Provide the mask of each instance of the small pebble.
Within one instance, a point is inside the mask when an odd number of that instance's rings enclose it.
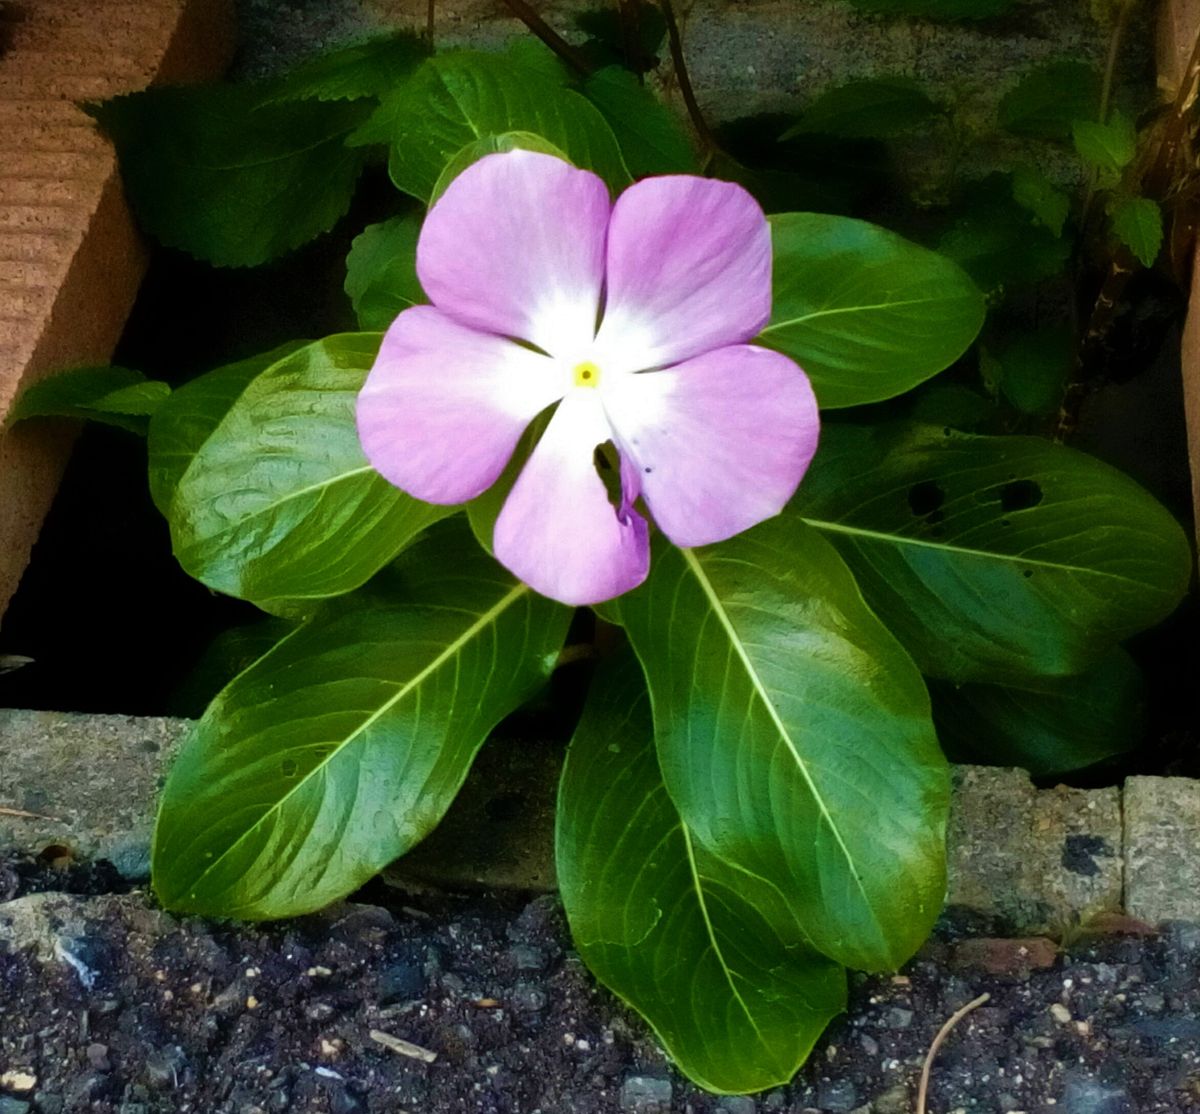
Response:
[[[108,1057],[108,1047],[102,1043],[94,1042],[87,1045],[85,1052],[86,1057],[90,1065],[97,1070],[107,1072],[111,1070],[111,1063]]]
[[[756,1114],[756,1105],[753,1099],[746,1096],[723,1096],[715,1110],[714,1114]]]
[[[850,1080],[840,1079],[822,1082],[818,1087],[817,1102],[821,1108],[834,1114],[848,1114],[859,1105],[859,1097],[856,1087]]]
[[[633,1075],[626,1078],[622,1085],[620,1093],[620,1110],[635,1114],[666,1114],[670,1111],[673,1093],[673,1088],[669,1079],[639,1075]]]
[[[1049,1007],[1049,1011],[1056,1022],[1060,1024],[1068,1024],[1071,1020],[1071,1016],[1070,1012],[1066,1007],[1059,1003],[1054,1003]]]

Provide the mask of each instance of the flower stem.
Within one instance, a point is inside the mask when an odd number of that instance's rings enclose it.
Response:
[[[581,74],[589,77],[597,68],[546,23],[534,8],[525,0],[503,0],[507,6],[518,19],[551,50]]]
[[[717,150],[718,146],[696,100],[683,53],[681,38],[673,6],[672,0],[659,0],[667,30],[669,48],[682,96],[690,118],[707,155]]]

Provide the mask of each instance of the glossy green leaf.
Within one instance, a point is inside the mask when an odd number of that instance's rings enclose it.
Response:
[[[855,80],[825,91],[806,108],[798,122],[781,136],[781,141],[803,134],[826,134],[851,138],[890,138],[926,124],[942,110],[929,96],[918,82],[906,77],[888,76]]]
[[[273,82],[272,101],[305,100],[331,101],[381,97],[395,90],[430,53],[426,42],[410,32],[402,31],[372,38],[321,54],[296,66]]]
[[[195,87],[158,87],[114,98],[90,110],[116,145],[127,193],[141,225],[162,243],[224,267],[255,265],[280,256],[328,230],[347,211],[366,153],[345,147],[345,139],[370,110],[368,102],[317,102],[267,103],[265,89],[251,84]]]
[[[878,226],[849,218],[810,213],[788,213],[771,217],[774,257],[774,294],[772,319],[757,340],[792,357],[807,371],[822,408],[844,407],[883,400],[901,394],[948,367],[965,351],[980,330],[985,314],[983,298],[968,276],[953,262]]]
[[[568,161],[563,151],[542,137],[531,132],[511,131],[495,135],[487,135],[473,141],[452,156],[444,167],[435,184],[429,198],[429,205],[433,206],[457,176],[470,166],[488,155],[515,150],[528,150],[550,155]]]
[[[665,174],[698,173],[698,165],[694,148],[683,121],[630,72],[622,66],[611,66],[600,70],[587,79],[582,88],[583,95],[599,109],[614,132],[629,171],[635,178]]]
[[[1101,186],[1113,186],[1119,181],[1123,169],[1131,163],[1136,152],[1136,132],[1131,121],[1118,112],[1114,112],[1110,120],[1105,123],[1088,120],[1076,120],[1072,126],[1072,135],[1076,150],[1082,159],[1097,172]]]
[[[415,535],[453,509],[420,503],[391,485],[370,466],[359,443],[354,422],[354,402],[378,349],[379,334],[345,334],[309,344],[262,371],[245,386],[195,453],[180,478],[168,508],[174,552],[186,571],[212,588],[270,607],[274,602],[328,597],[355,589],[394,558]]]
[[[358,144],[387,143],[390,149],[389,168],[393,182],[403,191],[427,202],[447,162],[467,145],[484,136],[517,131],[535,133],[566,153],[575,165],[595,171],[614,188],[621,188],[631,180],[615,138],[600,112],[580,94],[510,56],[464,51],[435,56],[424,63],[402,89],[385,98],[376,113],[357,131],[351,141]]]
[[[557,817],[556,862],[559,886],[576,949],[598,979],[645,1017],[674,1061],[698,1086],[721,1093],[751,1092],[787,1083],[803,1063],[826,1024],[845,1007],[844,969],[813,952],[784,897],[768,883],[728,866],[702,848],[682,822],[667,793],[659,771],[645,683],[631,655],[600,669],[569,750],[561,779]]]
[[[1180,603],[1191,574],[1191,552],[1182,529],[1165,509],[1128,477],[1088,455],[1032,437],[984,437],[924,426],[826,426],[816,460],[791,507],[831,540],[853,571],[869,603],[928,675],[957,681],[1020,682],[1036,675],[1068,675],[1083,672],[1121,640],[1160,621]]]
[[[1074,336],[1066,326],[1052,326],[1032,333],[1022,334],[1000,349],[986,353],[981,363],[994,386],[1022,413],[1047,417],[1060,407],[1075,357]]]
[[[546,681],[564,637],[571,613],[516,582],[479,550],[461,522],[445,523],[409,551],[383,585],[327,608],[253,664],[220,694],[190,735],[164,787],[153,845],[153,882],[158,897],[169,910],[250,919],[267,919],[307,913],[349,893],[428,834],[449,807],[488,731]]]
[[[422,220],[417,214],[405,214],[380,223],[368,225],[354,240],[346,260],[345,291],[351,302],[361,328],[368,331],[385,331],[404,308],[427,301],[416,273],[416,247]]]
[[[1142,197],[1132,197],[1119,202],[1112,212],[1112,232],[1128,247],[1143,266],[1152,267],[1157,257],[1163,240],[1163,223],[1161,209],[1155,201]]]
[[[1037,66],[1024,75],[1002,99],[998,111],[999,124],[1007,130],[1023,137],[1064,139],[1070,138],[1073,122],[1094,119],[1099,109],[1101,78],[1095,66],[1080,61],[1062,60]]]
[[[23,391],[9,413],[9,421],[14,422],[35,417],[65,417],[99,422],[144,435],[151,415],[170,397],[171,389],[165,382],[149,380],[140,372],[116,366],[103,366],[69,370],[41,380]]]
[[[1067,195],[1038,170],[1028,166],[1019,166],[1012,172],[1012,192],[1014,201],[1032,214],[1035,220],[1055,236],[1061,236],[1069,212],[1070,204]]]
[[[154,504],[168,518],[176,487],[196,454],[252,380],[266,369],[304,346],[302,342],[296,341],[217,369],[200,376],[175,390],[150,421],[148,433],[149,483]]]
[[[773,519],[720,545],[685,551],[657,542],[647,583],[616,601],[619,617],[646,671],[654,712],[657,748],[665,785],[684,823],[708,851],[782,893],[816,949],[839,962],[861,969],[896,968],[916,950],[934,923],[944,896],[944,835],[949,775],[934,735],[925,686],[910,658],[864,603],[853,578],[831,545],[793,516]]]
[[[935,722],[944,747],[955,761],[1007,766],[1019,766],[1042,778],[1087,767],[1134,748],[1141,740],[1144,727],[1145,695],[1142,673],[1124,650],[1116,649],[1088,672],[1076,676],[1041,680],[1039,691],[985,684],[954,685],[946,681],[931,684]]]

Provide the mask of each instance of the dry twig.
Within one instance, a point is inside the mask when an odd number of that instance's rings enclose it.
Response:
[[[372,1029],[369,1033],[371,1039],[389,1049],[402,1055],[427,1063],[433,1063],[437,1058],[437,1053],[398,1037],[380,1030]]]
[[[60,818],[15,808],[0,806],[0,815],[22,818],[44,820],[59,823],[63,822]]]
[[[931,1044],[924,1063],[920,1080],[915,1114],[926,1114],[926,1101],[929,1082],[933,1061],[940,1046],[952,1030],[967,1014],[990,1000],[990,994],[984,993],[955,1012],[940,1029]]]

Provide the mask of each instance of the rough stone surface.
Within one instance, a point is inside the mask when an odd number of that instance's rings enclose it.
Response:
[[[1004,932],[1023,935],[1061,935],[1073,925],[1122,908],[1123,866],[1120,794],[1116,788],[1086,791],[1060,787],[1038,792],[1022,770],[983,767],[957,767],[949,837],[949,904],[995,919]]]
[[[127,878],[147,877],[155,801],[166,768],[190,725],[190,721],[164,718],[89,715],[0,709],[0,848],[35,854],[62,846],[71,857],[109,860]]]
[[[75,100],[104,98],[143,87],[151,81],[183,81],[217,73],[228,58],[228,0],[150,0],[96,4],[82,0],[22,0],[19,7],[0,11],[0,34],[8,44],[0,60],[0,415],[0,425],[20,391],[55,370],[108,359],[124,325],[144,267],[144,251],[123,200],[113,151]],[[0,431],[0,612],[4,610],[22,572],[61,473],[72,438],[71,430],[39,421]]]
[[[1200,921],[1200,782],[1192,779],[1138,776],[1127,778],[1124,791],[1125,846],[1127,863],[1126,910],[1130,915],[1153,924],[1171,920]]]

